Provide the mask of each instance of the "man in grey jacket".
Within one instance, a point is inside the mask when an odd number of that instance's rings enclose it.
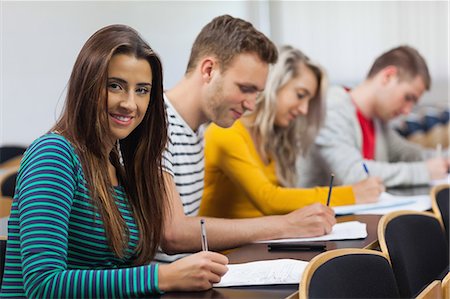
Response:
[[[430,88],[431,80],[426,62],[416,49],[406,46],[401,46],[384,53],[376,59],[364,81],[351,90],[343,87],[334,87],[329,90],[327,98],[327,108],[325,124],[306,158],[300,162],[300,185],[310,187],[320,185],[326,185],[330,172],[335,173],[337,184],[351,184],[360,180],[369,174],[380,177],[383,181],[386,187],[405,185],[429,184],[430,180],[443,178],[447,175],[449,161],[440,157],[424,160],[424,149],[417,145],[409,142],[388,126],[388,121],[400,115],[409,114],[424,92]],[[368,168],[366,172],[363,166],[364,162]]]

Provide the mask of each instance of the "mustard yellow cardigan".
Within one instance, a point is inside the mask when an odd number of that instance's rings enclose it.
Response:
[[[213,124],[208,127],[205,133],[205,185],[199,213],[200,215],[230,218],[246,218],[266,215],[285,214],[294,210],[317,202],[326,204],[329,187],[318,187],[306,189],[294,188],[287,188],[279,186],[276,176],[274,161],[266,165],[260,158],[249,132],[239,119],[231,128],[223,129]],[[333,188],[330,204],[331,206],[354,204],[355,200],[352,187],[347,186]]]

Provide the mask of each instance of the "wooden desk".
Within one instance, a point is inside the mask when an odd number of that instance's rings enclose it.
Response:
[[[291,295],[298,290],[298,284],[293,285],[256,286],[248,287],[216,288],[205,292],[177,293],[167,293],[161,297],[165,299],[172,298],[261,298],[285,298]],[[242,263],[260,260],[267,260],[285,258],[297,259],[306,261],[310,260],[321,252],[317,251],[297,252],[269,252],[267,249],[267,244],[250,244],[232,250],[227,255],[231,263]],[[338,222],[353,221],[358,221],[366,223],[368,235],[365,239],[361,240],[325,241],[327,251],[339,248],[373,248],[377,243],[377,230],[378,222],[382,216],[378,215],[350,215],[337,218]]]

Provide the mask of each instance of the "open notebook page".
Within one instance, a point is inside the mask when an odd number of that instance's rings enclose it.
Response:
[[[289,284],[299,284],[303,272],[308,262],[291,259],[278,259],[276,260],[267,260],[238,264],[232,264],[228,265],[228,272],[224,275],[219,283],[212,285],[216,287],[243,286],[260,285]]]
[[[342,206],[335,207],[333,208],[336,214],[336,215],[357,214],[376,214],[383,215],[393,211],[402,210],[425,211],[431,208],[431,200],[429,195],[417,195],[403,196],[393,195],[386,192],[383,192],[379,198],[378,202],[369,204],[362,204]]]
[[[448,174],[447,177],[443,178],[444,179],[434,180],[429,183],[431,184],[429,185],[434,186],[444,184],[450,184],[450,174]]]
[[[338,223],[334,225],[331,233],[329,234],[318,237],[304,238],[299,238],[279,239],[259,241],[255,243],[259,243],[290,242],[298,242],[325,241],[338,240],[361,239],[367,237],[367,233],[366,224],[358,221],[350,221]]]

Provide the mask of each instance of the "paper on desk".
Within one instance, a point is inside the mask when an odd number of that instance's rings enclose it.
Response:
[[[264,243],[287,242],[285,243],[294,242],[298,242],[325,241],[338,240],[361,239],[367,237],[367,233],[366,224],[358,221],[351,221],[347,222],[338,223],[334,225],[331,233],[329,234],[318,237],[304,238],[275,239],[273,240],[259,241],[255,243]]]
[[[449,175],[445,178],[437,180],[434,180],[430,182],[430,185],[433,186],[444,184],[450,184],[450,174],[447,174]]]
[[[380,197],[378,202],[369,204],[363,204],[343,206],[335,207],[333,208],[336,214],[336,215],[355,214],[376,214],[383,215],[389,213],[393,211],[402,210],[425,211],[431,208],[431,200],[429,195],[421,195],[403,196],[393,195],[386,192],[383,192]]]
[[[289,284],[299,284],[300,279],[305,268],[308,262],[291,259],[279,259],[275,260],[268,260],[237,264],[232,264],[228,265],[228,272],[224,275],[219,283],[212,285],[216,287],[243,286],[260,285]]]

